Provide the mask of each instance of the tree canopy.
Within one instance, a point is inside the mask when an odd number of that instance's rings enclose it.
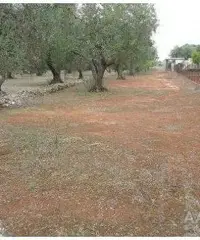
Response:
[[[115,64],[119,69],[121,65],[126,65],[132,60],[132,68],[135,67],[145,65],[147,61],[155,59],[156,55],[156,51],[153,47],[153,43],[151,37],[153,32],[156,31],[157,25],[157,20],[153,4],[83,4],[78,13],[78,19],[76,27],[77,31],[75,31],[76,35],[73,37],[75,49],[74,53],[83,57],[89,62],[91,63],[93,74],[96,83],[91,90],[103,90],[102,85],[102,80],[105,69],[109,66]],[[82,29],[82,33],[80,34],[80,29]]]
[[[197,50],[193,52],[192,55],[192,59],[193,63],[197,64],[199,67],[200,61],[200,51],[198,50]]]
[[[13,8],[12,4],[1,4],[0,13],[0,59],[1,57],[0,66],[0,73],[4,78],[6,74],[6,73],[15,70],[19,69],[22,65],[23,52],[20,43],[17,33],[16,10],[17,9]]]
[[[60,75],[61,70],[74,69],[80,71],[87,67],[92,70],[94,81],[90,91],[102,91],[106,89],[103,86],[103,78],[106,68],[112,65],[116,67],[119,77],[123,69],[129,69],[130,73],[134,72],[137,68],[141,70],[149,67],[156,58],[157,54],[152,37],[153,32],[155,32],[158,25],[154,5],[145,3],[137,4],[95,4],[1,4],[0,15],[1,26],[0,27],[0,42],[1,46],[0,51],[1,60],[0,71],[1,75],[5,75],[6,72],[12,72],[21,69],[35,72],[39,75],[48,69],[52,71],[53,79],[51,83],[62,82]]]
[[[199,45],[189,44],[185,44],[181,46],[176,46],[171,50],[170,55],[172,57],[178,58],[181,57],[186,59],[186,60],[190,58],[192,58],[192,54],[198,47],[199,49]]]

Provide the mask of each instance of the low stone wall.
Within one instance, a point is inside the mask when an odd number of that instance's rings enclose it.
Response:
[[[43,89],[34,90],[30,91],[26,91],[24,90],[15,94],[8,94],[4,92],[0,92],[0,106],[3,107],[18,107],[23,106],[23,104],[26,100],[26,99],[35,97],[39,96],[43,96],[46,94],[50,94],[64,89],[67,88],[75,86],[77,84],[82,82],[81,80],[77,80],[79,81],[65,83],[59,84],[49,85]]]

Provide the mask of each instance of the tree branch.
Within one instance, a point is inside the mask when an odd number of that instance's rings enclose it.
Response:
[[[76,55],[80,56],[89,62],[91,62],[93,60],[89,58],[78,52],[74,50],[71,51],[71,52]]]
[[[107,68],[108,67],[114,64],[116,60],[117,59],[113,58],[106,61]]]

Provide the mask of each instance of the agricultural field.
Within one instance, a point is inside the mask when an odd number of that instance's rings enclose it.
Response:
[[[194,21],[194,9],[200,9],[193,4],[185,5],[187,12],[193,14],[191,18],[183,18],[184,4],[181,9],[158,3],[64,3],[50,3],[14,3],[0,4],[0,236],[164,236],[200,236],[200,191],[199,168],[200,150],[200,86],[199,82],[200,50],[199,39],[191,29],[189,20]],[[176,26],[174,16],[188,22],[182,23],[185,29]],[[191,63],[197,70],[195,74],[191,73]],[[189,36],[197,44],[188,44]],[[181,40],[187,43],[179,46]],[[172,17],[172,8],[176,14]],[[187,10],[192,5],[193,10]]]
[[[125,80],[115,80],[116,76],[112,73],[105,76],[105,85],[109,91],[96,93],[85,91],[82,83],[55,93],[38,96],[32,100],[31,105],[15,108],[4,108],[0,110],[0,183],[1,187],[0,196],[0,220],[6,233],[15,236],[176,236],[190,235],[199,236],[197,230],[189,231],[185,219],[189,211],[196,214],[200,209],[198,203],[200,186],[199,175],[200,143],[199,139],[200,129],[200,105],[199,89],[196,84],[177,74],[158,71],[142,74],[132,77],[127,76]],[[5,83],[5,88],[9,89],[9,83]],[[36,78],[35,82],[41,82]]]

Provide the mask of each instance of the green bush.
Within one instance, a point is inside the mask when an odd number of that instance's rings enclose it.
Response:
[[[199,67],[200,61],[200,51],[196,51],[192,53],[192,57],[193,63],[197,64]]]

